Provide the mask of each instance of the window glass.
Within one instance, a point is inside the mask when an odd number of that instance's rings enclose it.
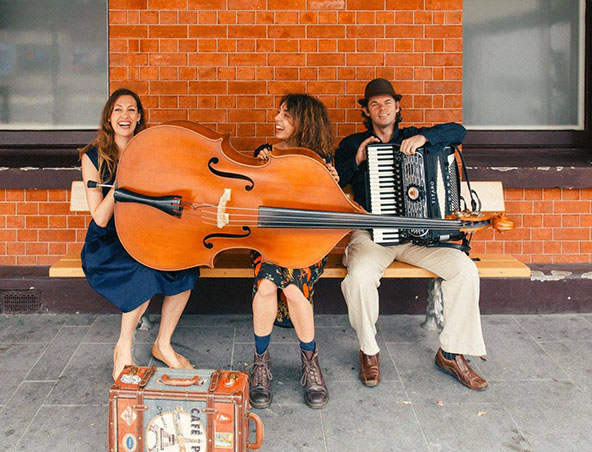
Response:
[[[585,0],[463,0],[463,121],[470,129],[584,129],[584,32]]]
[[[102,107],[108,94],[107,25],[107,0],[0,0],[0,129],[75,129],[96,128]]]

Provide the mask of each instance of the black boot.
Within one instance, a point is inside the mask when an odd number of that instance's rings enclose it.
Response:
[[[266,408],[270,406],[272,399],[271,383],[272,377],[270,369],[271,360],[270,357],[269,350],[267,350],[262,354],[260,355],[255,352],[253,365],[249,377],[250,388],[249,391],[249,396],[251,405],[256,408]]]
[[[317,409],[323,407],[327,404],[329,396],[327,387],[322,374],[318,359],[318,351],[316,350],[310,359],[308,359],[305,352],[301,350],[302,370],[302,376],[301,383],[305,388],[304,401],[311,408]]]

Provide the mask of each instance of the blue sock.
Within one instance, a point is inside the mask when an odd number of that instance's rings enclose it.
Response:
[[[314,353],[314,352],[316,348],[316,342],[314,338],[313,339],[311,342],[308,342],[306,343],[299,340],[300,344],[300,348],[305,352],[310,352],[311,354]]]
[[[445,358],[449,360],[454,360],[457,355],[458,354],[453,353],[449,353],[443,350],[442,349],[442,354],[444,357]]]
[[[267,349],[270,343],[271,336],[271,332],[269,335],[263,336],[258,336],[254,334],[256,351],[259,355],[263,354]]]

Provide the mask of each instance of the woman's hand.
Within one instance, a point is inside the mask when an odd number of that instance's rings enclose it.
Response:
[[[333,178],[334,178],[336,182],[339,182],[339,178],[340,179],[337,171],[333,165],[326,163],[326,165]]]
[[[257,158],[261,159],[266,161],[269,160],[272,154],[271,150],[265,148],[261,150],[257,156]]]

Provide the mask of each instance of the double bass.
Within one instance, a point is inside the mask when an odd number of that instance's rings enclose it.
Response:
[[[310,150],[299,148],[280,153],[265,161],[239,153],[230,145],[229,138],[199,124],[186,121],[178,121],[146,129],[133,137],[120,157],[115,182],[115,224],[121,242],[130,255],[143,264],[159,270],[179,270],[197,266],[213,267],[216,255],[228,249],[253,249],[262,254],[264,261],[291,268],[304,268],[321,260],[352,229],[377,227],[476,230],[492,225],[499,230],[511,229],[510,221],[501,216],[485,216],[474,218],[436,219],[411,218],[369,214],[345,195],[318,155]]]

